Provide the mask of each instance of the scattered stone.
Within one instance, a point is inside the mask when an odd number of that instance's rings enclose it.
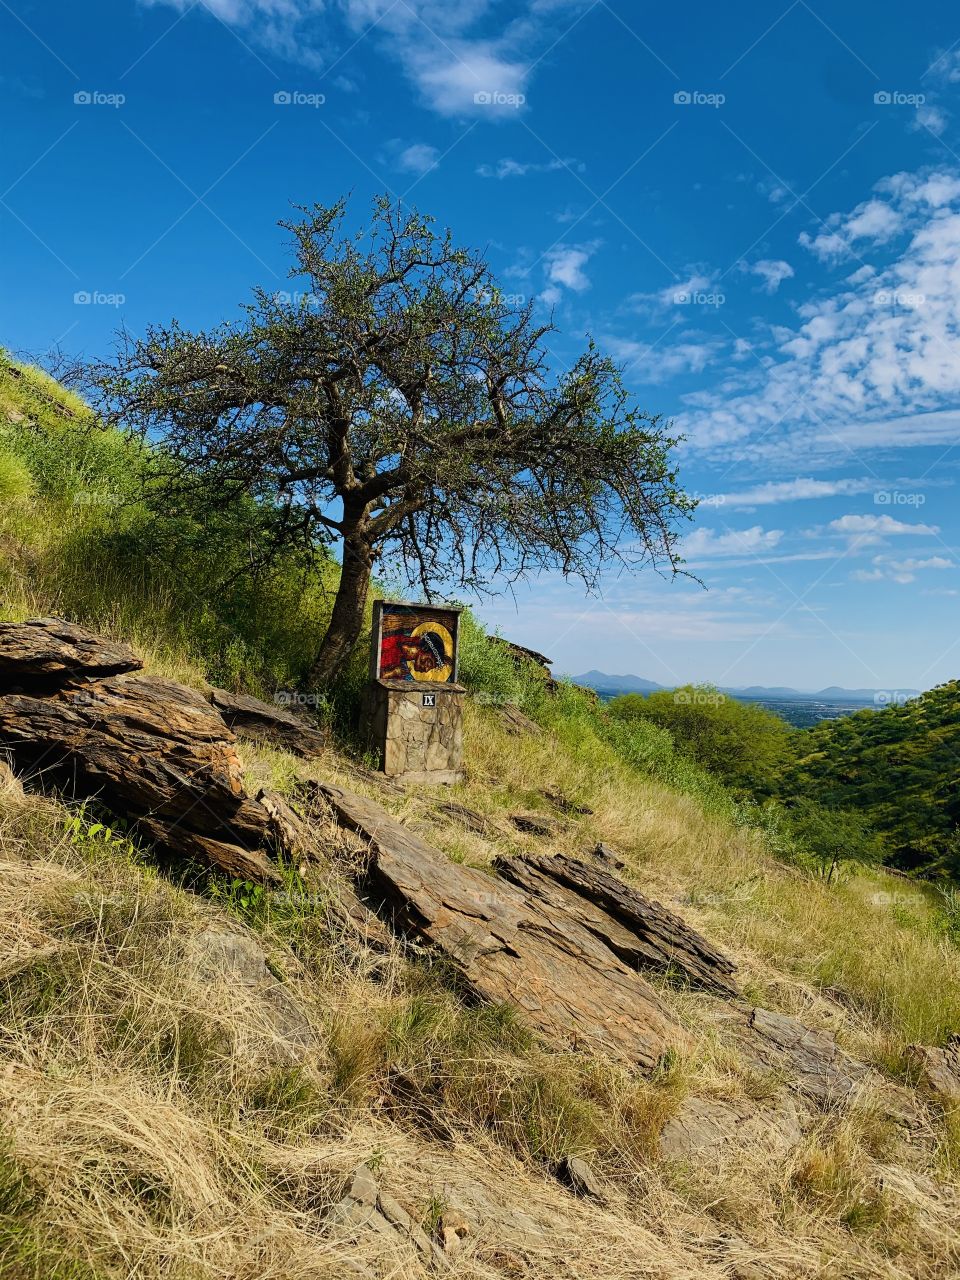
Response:
[[[294,995],[276,976],[262,947],[250,935],[211,928],[189,936],[185,944],[184,960],[202,981],[211,983],[222,982],[245,989],[255,997],[265,1013],[267,1023],[278,1039],[271,1055],[278,1064],[291,1067],[301,1065],[305,1056],[317,1049],[317,1041],[309,1020]]]
[[[512,704],[505,704],[499,708],[499,716],[505,730],[513,736],[541,736],[543,732],[539,724],[526,715],[516,706]]]
[[[728,997],[740,994],[733,977],[735,965],[674,913],[607,872],[571,858],[530,854],[520,858],[500,858],[494,863],[499,873],[542,903],[547,913],[558,920],[571,916],[601,941],[622,961],[634,969],[649,968],[658,972],[678,974],[691,983]]]
[[[603,842],[599,842],[589,850],[590,856],[607,868],[618,870],[624,869],[626,864],[613,847]]]
[[[748,1010],[738,1009],[733,1016],[739,1019],[738,1048],[749,1064],[781,1075],[789,1080],[791,1088],[821,1108],[845,1104],[872,1073],[868,1066],[851,1058],[840,1049],[832,1033],[810,1029],[791,1016],[759,1008]]]
[[[437,1223],[436,1236],[440,1247],[447,1256],[454,1256],[461,1251],[467,1238],[471,1233],[471,1227],[466,1218],[454,1208],[446,1207]]]
[[[556,835],[561,829],[561,824],[557,819],[534,813],[518,813],[510,815],[510,820],[517,829],[525,833],[546,837]]]
[[[787,1088],[782,1086],[763,1104],[749,1099],[725,1100],[693,1096],[684,1099],[676,1115],[667,1120],[661,1135],[660,1150],[663,1157],[670,1159],[681,1159],[699,1155],[730,1143],[737,1143],[748,1146],[760,1143],[773,1154],[781,1157],[799,1142],[802,1136],[801,1115],[796,1100]]]
[[[603,1201],[604,1197],[602,1185],[591,1167],[584,1159],[574,1156],[567,1156],[561,1162],[557,1171],[559,1179],[577,1196]]]
[[[585,804],[573,801],[560,792],[550,789],[546,789],[540,792],[546,800],[557,808],[561,813],[578,816],[589,816],[594,814],[594,809]]]
[[[402,825],[377,803],[333,785],[319,785],[342,824],[367,839],[370,860],[363,877],[364,896],[400,931],[437,946],[450,958],[467,987],[483,1000],[514,1003],[529,1027],[556,1043],[609,1051],[616,1058],[650,1069],[669,1047],[687,1046],[687,1035],[645,979],[615,954],[598,934],[578,919],[577,895],[570,893],[565,911],[558,912],[538,894],[529,894],[509,880],[454,863]]]
[[[315,758],[324,754],[328,746],[326,736],[306,723],[282,705],[271,704],[253,697],[214,688],[209,692],[209,699],[232,729],[252,739],[282,748],[304,758]]]
[[[447,1259],[442,1251],[394,1198],[379,1187],[373,1174],[367,1166],[361,1165],[348,1179],[343,1189],[342,1198],[323,1215],[325,1225],[355,1239],[365,1233],[372,1233],[391,1238],[398,1236],[408,1239],[427,1262],[443,1268],[447,1267]]]
[[[481,814],[465,806],[455,802],[445,802],[437,805],[437,811],[451,818],[470,830],[480,834],[486,834],[489,828],[489,821]]]
[[[908,1057],[917,1071],[919,1083],[930,1093],[942,1100],[953,1102],[960,1101],[960,1035],[952,1035],[944,1047],[912,1045],[907,1048]]]

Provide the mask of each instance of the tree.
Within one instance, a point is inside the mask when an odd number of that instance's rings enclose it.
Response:
[[[715,773],[736,788],[762,795],[769,794],[776,784],[785,761],[789,739],[793,731],[787,722],[760,705],[729,697],[710,685],[687,686],[673,690],[656,691],[647,695],[629,694],[612,700],[608,707],[612,716],[622,719],[644,718],[670,731],[679,749],[700,765]]]
[[[843,864],[851,862],[871,865],[879,863],[883,857],[883,848],[880,840],[863,816],[849,809],[825,807],[808,798],[800,798],[793,803],[787,812],[788,826],[798,851],[813,862],[829,884]]]
[[[163,467],[150,492],[164,506],[213,500],[225,505],[245,495],[276,509],[275,542],[300,542],[323,552],[339,542],[342,569],[330,620],[310,675],[313,684],[329,683],[343,666],[362,629],[373,568],[384,565],[430,597],[436,588],[485,590],[541,569],[556,569],[594,589],[602,569],[613,561],[677,570],[676,525],[695,505],[679,488],[669,454],[675,443],[660,420],[633,407],[617,366],[591,343],[566,372],[551,376],[546,339],[554,326],[535,322],[533,303],[518,308],[506,302],[481,255],[459,248],[426,217],[394,207],[386,197],[376,200],[369,228],[351,237],[342,233],[345,203],[301,209],[302,220],[280,223],[292,233],[295,261],[289,275],[305,280],[305,292],[279,295],[256,289],[241,321],[194,334],[176,323],[151,327],[141,340],[123,334],[116,360],[93,371],[102,412],[160,446]]]

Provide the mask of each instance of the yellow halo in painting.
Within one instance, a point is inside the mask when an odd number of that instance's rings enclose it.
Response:
[[[428,671],[417,671],[414,678],[418,680],[444,682],[448,680],[452,672],[453,666],[453,639],[449,631],[443,626],[436,622],[428,621],[417,626],[411,633],[412,637],[418,639],[425,634],[432,633],[440,639],[446,660],[442,665]]]

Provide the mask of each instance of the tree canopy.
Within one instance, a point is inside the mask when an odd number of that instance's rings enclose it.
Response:
[[[299,292],[271,293],[258,288],[238,321],[194,333],[175,322],[151,327],[142,338],[124,335],[116,359],[92,372],[101,411],[159,445],[160,468],[149,493],[157,504],[228,503],[249,496],[270,509],[271,544],[339,550],[343,567],[330,621],[311,673],[314,684],[329,681],[340,670],[361,631],[372,574],[378,565],[422,592],[497,589],[539,570],[556,570],[593,588],[610,563],[678,570],[677,525],[695,506],[679,487],[670,452],[676,442],[661,419],[635,408],[616,364],[591,343],[568,367],[555,372],[548,343],[554,325],[536,319],[534,302],[518,307],[506,301],[482,256],[459,246],[428,219],[377,199],[369,225],[355,234],[344,233],[345,203],[301,209],[299,219],[280,224],[291,233]]]
[[[621,719],[643,718],[669,731],[679,748],[698,764],[716,774],[738,790],[760,795],[768,794],[776,785],[787,756],[787,745],[793,730],[783,719],[760,705],[728,696],[709,685],[689,685],[673,690],[656,691],[646,695],[630,694],[613,699],[609,705],[610,714]]]

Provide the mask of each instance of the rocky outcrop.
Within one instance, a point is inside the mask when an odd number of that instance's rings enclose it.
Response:
[[[953,1103],[960,1102],[960,1035],[953,1035],[944,1047],[913,1045],[908,1048],[907,1052],[919,1083],[926,1091],[942,1102]]]
[[[142,662],[127,645],[109,641],[82,628],[55,618],[42,618],[21,624],[0,623],[0,693],[37,691],[83,679],[95,679],[140,670]]]
[[[664,974],[674,973],[694,985],[728,996],[738,996],[733,963],[676,915],[601,868],[562,856],[528,855],[522,858],[501,858],[495,864],[499,873],[537,900],[557,918],[574,917],[622,960],[634,969],[648,969]]]
[[[209,700],[232,730],[252,739],[284,749],[303,758],[317,758],[326,751],[328,744],[325,736],[281,704],[271,704],[250,696],[215,688],[210,691]]]
[[[712,987],[730,993],[732,965],[677,918],[623,885],[619,899],[611,876],[568,859],[544,858],[502,860],[494,876],[453,862],[403,826],[377,803],[335,786],[319,786],[340,822],[366,839],[370,859],[361,879],[366,899],[390,919],[396,930],[433,944],[448,956],[465,984],[483,1000],[512,1002],[531,1029],[560,1045],[602,1050],[630,1063],[651,1069],[669,1048],[687,1045],[687,1035],[639,970],[643,967],[680,970],[687,964],[691,977],[705,986],[712,958],[717,970]],[[620,912],[609,915],[603,903]]]
[[[0,750],[9,756],[19,777],[33,790],[54,790],[70,798],[98,800],[111,812],[135,823],[138,836],[179,857],[195,857],[238,877],[268,881],[278,876],[266,850],[272,841],[269,813],[245,791],[234,735],[217,712],[200,693],[172,681],[137,673],[141,661],[129,650],[57,619],[0,627],[0,661],[4,678],[0,690]]]

